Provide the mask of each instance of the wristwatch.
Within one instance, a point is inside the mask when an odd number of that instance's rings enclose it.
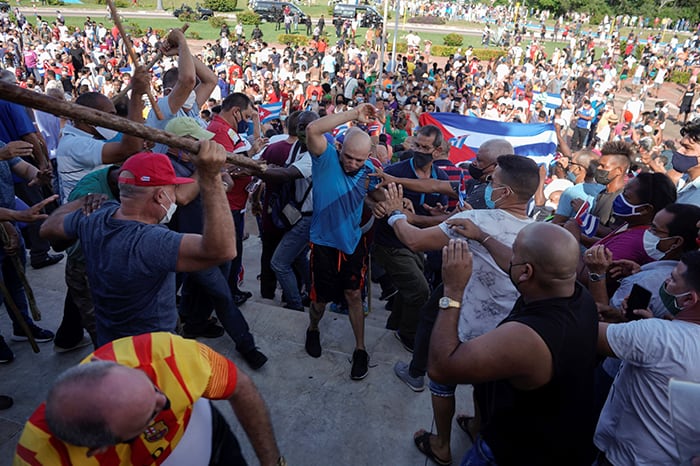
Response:
[[[439,309],[457,308],[461,308],[461,304],[460,302],[445,296],[443,296],[439,301]]]
[[[592,282],[596,282],[601,281],[605,279],[606,275],[605,273],[600,274],[591,272],[590,274],[589,272],[589,280]]]
[[[387,216],[390,217],[397,215],[400,215],[404,213],[402,211],[397,209],[398,210],[394,210]]]

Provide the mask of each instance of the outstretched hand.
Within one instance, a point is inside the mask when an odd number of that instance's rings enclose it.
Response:
[[[43,220],[49,217],[47,214],[41,213],[44,207],[57,199],[59,195],[53,195],[32,206],[25,210],[17,211],[13,214],[14,221],[25,223],[30,223]]]

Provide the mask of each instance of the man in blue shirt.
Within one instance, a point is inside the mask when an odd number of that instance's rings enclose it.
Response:
[[[305,348],[311,357],[321,356],[320,333],[318,327],[327,303],[345,297],[348,303],[350,321],[356,341],[351,372],[352,380],[360,380],[367,376],[369,357],[365,349],[364,338],[364,316],[362,306],[361,294],[367,262],[367,247],[360,228],[363,203],[367,194],[375,189],[377,181],[368,175],[377,171],[368,159],[372,148],[372,143],[368,134],[355,127],[347,131],[342,148],[339,153],[330,132],[338,126],[355,120],[362,124],[367,124],[375,118],[376,108],[370,104],[363,104],[350,111],[326,116],[309,124],[304,133],[297,136],[305,141],[312,157],[313,201],[313,212],[310,234],[312,283],[310,317],[310,324],[307,330]]]
[[[590,100],[584,98],[583,102],[583,106],[576,112],[577,118],[576,126],[573,133],[571,141],[571,149],[575,151],[581,149],[586,140],[591,127],[591,124],[596,114],[595,110],[592,108]]]

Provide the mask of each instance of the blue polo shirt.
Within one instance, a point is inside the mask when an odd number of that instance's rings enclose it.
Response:
[[[423,204],[434,206],[439,203],[446,207],[449,197],[442,194],[434,193],[426,194],[404,189],[403,194],[404,198],[411,200],[417,215],[430,215],[428,211],[423,207]],[[404,248],[406,247],[396,236],[392,227],[388,225],[386,217],[377,223],[377,227],[375,233],[375,242],[386,247],[399,248]],[[388,174],[401,178],[418,179],[415,169],[413,158],[391,165],[384,170]],[[448,175],[433,163],[431,170],[431,179],[449,180]]]
[[[316,156],[312,156],[313,202],[313,210],[310,237],[312,243],[335,248],[347,254],[352,254],[356,248],[361,236],[360,226],[364,199],[367,193],[374,190],[379,181],[377,178],[368,176],[377,171],[368,159],[355,176],[348,176],[344,171],[340,162],[333,138],[330,134],[326,134],[327,147],[323,154]]]

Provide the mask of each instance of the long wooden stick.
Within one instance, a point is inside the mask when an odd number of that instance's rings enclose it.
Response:
[[[66,118],[108,128],[148,140],[157,142],[195,154],[199,152],[199,142],[189,138],[177,136],[165,131],[149,127],[122,117],[66,101],[61,101],[43,94],[0,81],[0,96],[5,100]],[[227,162],[249,170],[254,173],[263,173],[267,167],[247,157],[237,154],[227,153]]]
[[[132,82],[130,81],[125,87],[125,88],[111,98],[113,102],[118,100],[127,95],[128,91],[132,89]],[[159,61],[163,58],[163,53],[159,50],[156,54],[148,64],[146,64],[146,69],[149,70]],[[185,23],[180,29],[184,34],[189,27],[189,23]]]
[[[125,47],[135,69],[138,64],[138,60],[130,39],[127,35],[121,23],[117,9],[112,0],[106,0],[108,6],[112,15],[113,21],[121,36]],[[149,85],[146,92],[152,108],[158,120],[163,120],[164,116],[157,104],[157,101],[154,95]]]
[[[23,285],[33,319],[37,321],[41,320],[42,316],[37,306],[35,297],[31,286],[27,280],[24,267],[17,254],[10,255],[10,256],[10,257],[18,277]],[[0,223],[0,238],[5,245],[10,244],[10,239],[4,225]]]

